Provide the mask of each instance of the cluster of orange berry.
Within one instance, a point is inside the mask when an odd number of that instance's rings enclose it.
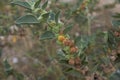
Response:
[[[76,58],[70,58],[68,62],[70,65],[74,65],[78,71],[79,67],[80,68],[81,61],[79,57],[74,57]]]
[[[75,46],[74,41],[69,39],[63,35],[59,35],[58,37],[58,41],[59,41],[64,45],[70,47],[70,53],[77,53],[78,52],[78,48],[79,47]]]
[[[69,48],[70,53],[71,55],[78,52],[78,48],[79,47],[75,46],[75,44],[73,40],[71,40],[63,35],[59,35],[58,37],[58,41],[60,41],[64,46],[68,46]],[[75,67],[75,68],[78,72],[80,70],[80,66],[81,62],[80,58],[78,56],[76,57],[70,57],[68,60],[68,64],[69,64]]]
[[[81,59],[78,57],[74,57],[76,58],[71,58],[68,60],[68,64],[69,64],[75,67],[76,70],[81,72]]]

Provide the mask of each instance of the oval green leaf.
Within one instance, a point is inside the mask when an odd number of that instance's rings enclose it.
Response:
[[[42,9],[45,9],[46,8],[48,4],[48,0],[42,5]]]
[[[36,8],[38,8],[41,2],[41,0],[40,0],[36,1],[36,2],[34,6]]]
[[[45,32],[41,35],[40,40],[51,39],[52,39],[56,36],[55,35],[52,31],[47,31]]]
[[[58,11],[55,16],[55,22],[58,23],[60,14],[60,11]]]
[[[35,16],[33,15],[25,15],[21,17],[16,20],[16,24],[35,24],[39,23],[39,22]]]
[[[71,25],[69,25],[65,28],[63,32],[64,32],[65,35],[67,32],[68,34],[69,30],[70,32],[73,27],[72,23]]]
[[[30,9],[31,9],[31,4],[30,6],[27,2],[19,1],[15,1],[11,2],[11,4],[16,5],[18,5],[25,8]]]

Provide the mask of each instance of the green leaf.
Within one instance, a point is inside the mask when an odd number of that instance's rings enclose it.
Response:
[[[14,76],[16,77],[16,80],[24,80],[24,75],[20,73],[16,72],[14,72]]]
[[[58,50],[57,52],[57,56],[58,56],[60,60],[67,60],[66,57],[65,52],[64,54],[63,50]]]
[[[73,76],[74,77],[83,78],[83,76],[84,75],[80,74],[81,73],[73,69],[71,70],[70,70],[66,72],[64,73],[66,73]]]
[[[64,32],[64,34],[68,33],[73,27],[73,25],[70,25],[66,27],[63,32]]]
[[[50,15],[49,20],[49,21],[53,20],[54,22],[55,18],[55,13],[54,12],[50,12],[49,17]]]
[[[41,35],[40,40],[51,39],[55,37],[54,33],[50,31],[47,31],[45,32]]]
[[[3,62],[4,62],[4,66],[6,70],[7,68],[7,70],[11,68],[11,66],[8,62],[6,58]]]
[[[120,20],[113,20],[112,23],[114,26],[120,26]]]
[[[11,74],[12,74],[13,70],[13,69],[9,63],[8,62],[6,58],[3,62],[6,74],[7,74],[7,76]]]
[[[116,13],[116,14],[111,17],[117,18],[120,18],[120,13]]]
[[[96,72],[99,66],[99,63],[95,65],[91,70],[92,73]]]
[[[77,1],[77,5],[83,4],[81,3],[85,0],[79,0]]]
[[[108,42],[107,40],[108,45],[111,49],[115,49],[117,46],[117,42],[115,37],[114,36],[113,32],[109,31],[108,34]]]
[[[14,1],[12,2],[11,3],[11,4],[18,5],[25,8],[30,9],[31,9],[31,4],[30,6],[27,2],[19,1]]]
[[[46,8],[48,4],[48,0],[42,5],[42,9],[45,9]]]
[[[36,1],[36,2],[34,6],[36,8],[38,8],[41,2],[41,0],[40,0]]]
[[[45,19],[48,19],[49,17],[49,13],[46,13],[41,16]]]
[[[79,36],[75,39],[75,43],[79,48],[83,49],[87,48],[90,42],[90,37],[86,36]]]
[[[120,69],[117,70],[117,71],[110,76],[109,80],[120,80]]]
[[[39,22],[35,16],[31,15],[25,15],[21,17],[16,20],[16,24],[35,24],[39,23]]]
[[[55,21],[57,24],[59,19],[60,13],[60,11],[58,11],[55,16]]]

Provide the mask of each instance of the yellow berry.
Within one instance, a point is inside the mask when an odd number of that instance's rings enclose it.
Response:
[[[58,36],[58,41],[63,42],[65,40],[65,36],[61,35]]]

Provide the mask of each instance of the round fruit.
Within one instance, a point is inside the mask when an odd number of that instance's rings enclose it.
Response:
[[[70,42],[70,41],[67,37],[64,41],[63,39],[63,43],[65,46],[69,46]]]
[[[63,42],[64,39],[65,41],[65,36],[61,35],[59,35],[58,38],[59,41],[62,42]]]
[[[81,58],[77,57],[75,59],[75,64],[78,64],[76,65],[80,64],[80,59]]]
[[[76,47],[71,47],[70,50],[71,53],[75,53],[78,52],[78,48]]]
[[[69,44],[70,47],[72,47],[76,44],[73,43],[75,42],[71,40]]]
[[[71,59],[70,58],[68,62],[70,65],[74,65],[75,63],[74,59],[72,58]]]

